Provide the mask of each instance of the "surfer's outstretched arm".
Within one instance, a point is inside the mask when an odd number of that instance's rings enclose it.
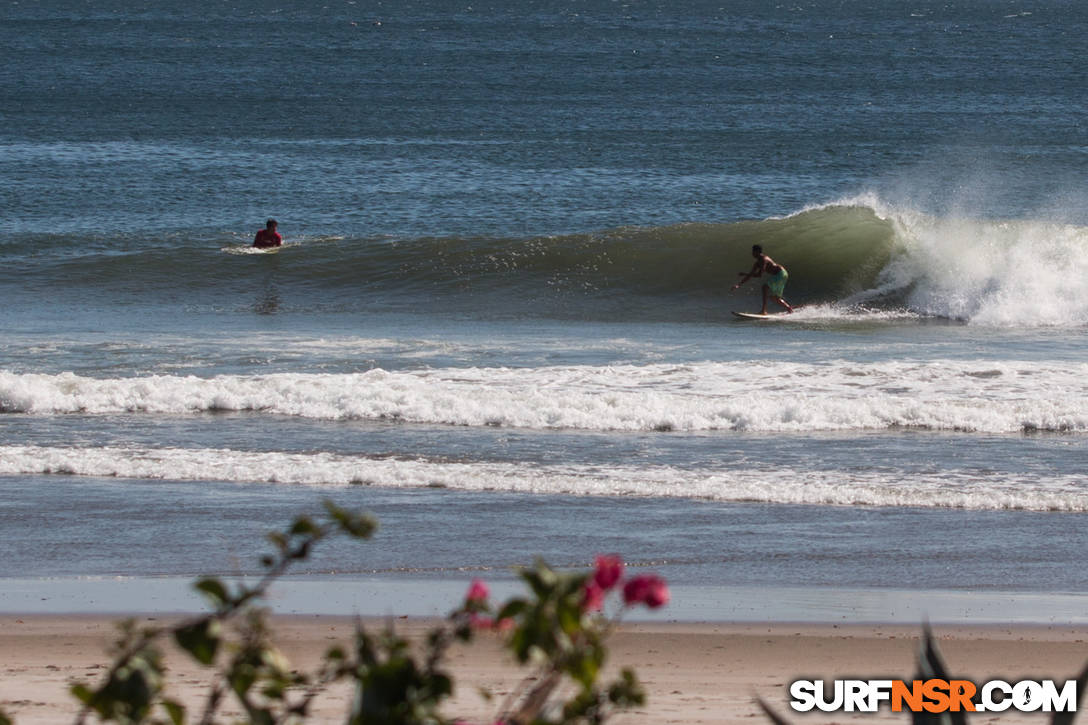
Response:
[[[762,263],[758,262],[753,266],[752,270],[746,273],[744,272],[737,273],[742,276],[742,280],[732,287],[734,291],[746,282],[754,277],[758,277],[762,275]]]

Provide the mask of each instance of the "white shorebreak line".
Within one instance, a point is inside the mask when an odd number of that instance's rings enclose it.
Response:
[[[993,474],[983,477],[967,471],[942,471],[931,474],[868,471],[810,470],[778,466],[689,470],[668,466],[539,465],[511,462],[469,462],[314,453],[257,452],[222,449],[115,447],[80,448],[27,446],[0,446],[0,475],[66,474],[79,476],[285,484],[324,487],[367,485],[396,488],[438,487],[466,491],[504,491],[521,493],[694,498],[721,501],[840,505],[948,507],[986,510],[1009,509],[1057,511],[1088,511],[1088,486],[1070,475],[1045,480],[1018,474]]]

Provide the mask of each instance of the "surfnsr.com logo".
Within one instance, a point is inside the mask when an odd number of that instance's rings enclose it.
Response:
[[[791,708],[799,713],[816,709],[826,712],[876,712],[886,703],[894,713],[903,711],[936,713],[953,712],[1003,712],[1011,708],[1022,712],[1077,712],[1077,680],[1070,680],[1060,684],[1053,680],[1008,682],[1001,680],[992,680],[979,685],[967,680],[930,679],[909,681],[888,679],[845,679],[826,683],[822,680],[796,680],[790,686]]]

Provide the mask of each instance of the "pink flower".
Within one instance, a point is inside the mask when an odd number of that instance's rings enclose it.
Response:
[[[470,584],[466,597],[466,602],[484,604],[488,598],[490,593],[487,584],[483,581],[479,579],[474,579]]]
[[[584,588],[582,606],[583,611],[598,611],[602,609],[605,595],[605,590],[598,585],[595,580],[592,579],[587,581]]]
[[[618,584],[623,574],[624,564],[621,558],[615,555],[600,555],[596,557],[596,569],[594,574],[593,581],[601,590],[608,591]]]
[[[630,605],[641,603],[652,609],[658,608],[669,602],[670,594],[664,579],[656,575],[650,574],[643,574],[629,580],[624,586],[623,595],[625,604]]]

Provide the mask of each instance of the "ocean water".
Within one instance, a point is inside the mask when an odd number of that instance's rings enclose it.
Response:
[[[0,7],[6,43],[0,84],[0,580],[33,584],[254,571],[262,534],[328,498],[377,513],[383,530],[366,546],[330,545],[298,573],[391,587],[418,580],[504,579],[538,554],[561,566],[585,565],[605,550],[661,572],[679,587],[775,592],[955,591],[987,595],[1088,594],[1083,558],[1088,497],[1088,86],[1082,63],[1088,8],[1072,1],[764,2],[544,0],[521,3],[198,1],[179,7],[85,0],[18,1]],[[760,309],[758,280],[731,293],[757,242],[791,273],[785,297],[802,308],[786,320],[740,321],[731,312]],[[253,234],[273,215],[288,243],[271,254],[249,248]]]

